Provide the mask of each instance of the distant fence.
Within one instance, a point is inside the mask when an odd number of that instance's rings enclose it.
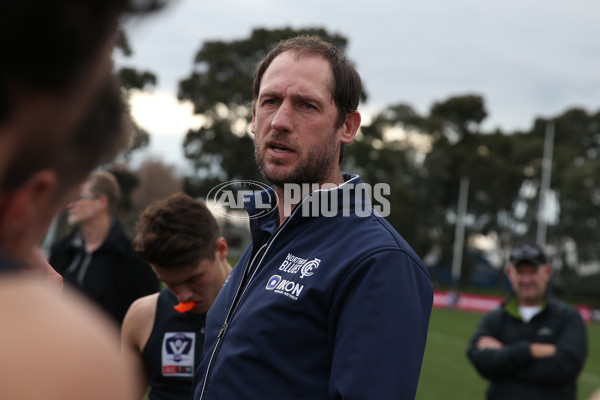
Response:
[[[477,295],[465,293],[459,293],[451,291],[434,291],[433,307],[438,308],[453,308],[458,310],[476,312],[486,313],[499,306],[504,299],[503,297],[482,295]],[[600,322],[600,310],[594,310],[588,306],[578,305],[574,305],[578,310],[586,323],[593,322]]]

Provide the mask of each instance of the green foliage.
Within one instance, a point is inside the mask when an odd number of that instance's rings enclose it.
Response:
[[[122,67],[116,72],[122,87],[128,97],[132,90],[145,90],[157,84],[157,78],[155,74],[149,71],[140,71],[130,67]],[[130,144],[122,155],[127,159],[133,151],[147,147],[150,141],[150,137],[149,133],[134,122],[132,135]],[[123,53],[124,56],[129,57],[134,53],[124,30],[119,30],[116,40],[115,48]]]
[[[143,90],[149,86],[155,86],[157,82],[157,76],[151,72],[147,71],[139,71],[135,69],[128,67],[124,67],[119,69],[118,73],[120,80],[121,84],[124,89],[129,90],[134,89]]]
[[[117,33],[117,35],[115,41],[115,48],[119,50],[123,53],[124,56],[129,57],[133,54],[133,52],[126,34],[121,28]]]
[[[420,115],[407,104],[392,105],[374,117],[370,125],[363,126],[354,143],[348,146],[344,169],[360,173],[369,183],[385,182],[390,184],[391,222],[422,256],[439,249],[438,265],[449,269],[452,259],[458,192],[462,176],[469,178],[468,215],[466,238],[472,233],[495,234],[498,239],[497,245],[505,251],[519,238],[532,238],[536,231],[544,140],[547,124],[552,121],[556,127],[551,188],[558,194],[561,222],[548,228],[548,242],[558,250],[551,260],[555,266],[577,267],[576,262],[598,260],[600,253],[596,245],[600,239],[600,180],[596,178],[600,169],[600,113],[589,114],[579,109],[571,109],[550,120],[537,119],[529,131],[509,134],[499,131],[488,133],[478,130],[487,113],[483,97],[467,94],[435,103],[428,114]],[[559,281],[563,294],[571,296],[577,293],[600,294],[600,288],[584,284],[571,268],[562,268]],[[417,152],[408,138],[398,139],[385,138],[390,129],[400,129],[406,134],[420,133],[429,146]],[[466,284],[473,265],[473,258],[463,257],[462,276]],[[577,244],[578,261],[567,255],[566,250],[573,241]]]
[[[450,310],[434,309],[431,316],[426,349],[416,399],[421,400],[431,400],[446,399],[450,400],[479,399],[485,398],[485,390],[488,382],[481,377],[470,363],[466,355],[467,344],[481,318],[482,314]],[[588,358],[583,370],[578,379],[578,398],[587,399],[596,388],[600,387],[600,326],[591,323],[588,327],[589,346]]]
[[[183,100],[190,100],[194,105],[194,111],[198,114],[211,113],[215,105],[219,103],[225,104],[229,109],[239,105],[249,106],[251,99],[251,89],[255,70],[262,59],[282,40],[299,35],[308,34],[317,35],[324,39],[333,43],[342,50],[347,46],[347,39],[340,35],[332,34],[321,28],[292,29],[288,28],[270,30],[261,28],[253,30],[249,38],[231,41],[206,41],[196,55],[193,70],[189,76],[181,81],[179,85],[179,98]]]
[[[433,121],[438,123],[446,134],[450,131],[461,139],[465,139],[465,137],[472,134],[477,129],[477,125],[481,123],[488,114],[485,108],[483,97],[476,95],[464,95],[452,97],[442,102],[436,103],[431,107],[430,117]]]
[[[118,181],[121,192],[121,199],[119,203],[119,211],[128,211],[132,210],[133,206],[132,201],[132,194],[133,190],[139,186],[139,180],[137,176],[131,172],[125,169],[121,168],[113,168],[108,171],[113,174]]]
[[[583,110],[575,108],[567,111],[552,120],[555,125],[555,142],[552,175],[552,187],[558,189],[560,197],[561,224],[551,227],[551,235],[558,237],[567,235],[583,245],[587,243],[597,243],[600,239],[600,187],[600,112],[593,114],[589,114]],[[595,246],[591,246],[592,253],[581,255],[586,259],[598,259],[600,255],[597,250],[592,250]],[[537,120],[533,131],[538,132],[543,129],[545,121]]]

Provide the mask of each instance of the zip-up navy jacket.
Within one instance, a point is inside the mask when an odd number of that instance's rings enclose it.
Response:
[[[416,254],[384,218],[365,211],[363,193],[355,185],[364,185],[358,176],[344,175],[346,182],[335,189],[316,191],[304,198],[280,227],[273,187],[250,198],[246,205],[250,218],[253,242],[244,253],[217,297],[207,316],[205,343],[201,364],[195,374],[194,399],[212,400],[233,399],[379,399],[414,399],[424,352],[433,296],[433,288],[428,272]],[[319,199],[332,201],[338,208],[334,216],[305,216],[306,204]],[[272,212],[268,214],[265,204],[271,204]]]

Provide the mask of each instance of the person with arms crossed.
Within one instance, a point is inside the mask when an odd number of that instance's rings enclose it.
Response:
[[[275,186],[244,199],[249,214],[252,241],[223,287],[207,316],[205,344],[201,363],[195,375],[195,400],[233,399],[414,399],[425,347],[433,296],[432,282],[422,261],[383,217],[373,212],[363,213],[358,203],[364,200],[364,184],[359,176],[341,173],[340,166],[344,146],[353,140],[361,120],[357,107],[361,93],[360,77],[352,64],[331,44],[315,36],[301,36],[280,42],[258,66],[253,84],[252,125],[256,161],[262,173]],[[325,216],[305,205],[327,202],[334,211]],[[301,187],[310,188],[303,198],[292,198],[288,189]],[[265,212],[268,204],[273,212]]]
[[[140,298],[133,303],[126,314],[122,328],[122,348],[131,349],[137,356],[147,378],[140,394],[140,399],[150,385],[149,400],[182,400],[191,398],[193,374],[199,363],[204,338],[205,316],[232,269],[227,260],[228,247],[213,216],[204,204],[180,192],[146,208],[140,216],[137,235],[133,242],[134,251],[150,264],[158,276],[168,286],[160,292]]]
[[[98,171],[91,174],[80,187],[79,197],[68,205],[68,222],[76,226],[71,233],[53,245],[51,249],[49,262],[63,277],[65,281],[77,288],[105,311],[120,325],[131,303],[141,297],[159,291],[159,282],[151,268],[136,255],[131,248],[131,240],[126,236],[121,223],[116,215],[120,194],[119,184],[114,176],[108,171]]]
[[[468,346],[467,355],[479,373],[490,381],[487,391],[487,400],[513,399],[544,400],[560,399],[565,400],[576,399],[576,379],[583,367],[587,352],[587,337],[585,325],[578,311],[573,307],[549,295],[548,288],[552,270],[541,247],[534,242],[524,241],[513,246],[506,272],[514,293],[498,308],[490,312],[483,317]]]

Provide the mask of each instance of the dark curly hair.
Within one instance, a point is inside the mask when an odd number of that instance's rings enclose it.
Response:
[[[143,259],[149,263],[164,268],[176,268],[184,266],[195,266],[202,260],[215,260],[216,241],[221,235],[217,222],[205,204],[183,193],[178,193],[149,206],[142,212],[137,227],[137,234],[133,242],[133,250]]]

